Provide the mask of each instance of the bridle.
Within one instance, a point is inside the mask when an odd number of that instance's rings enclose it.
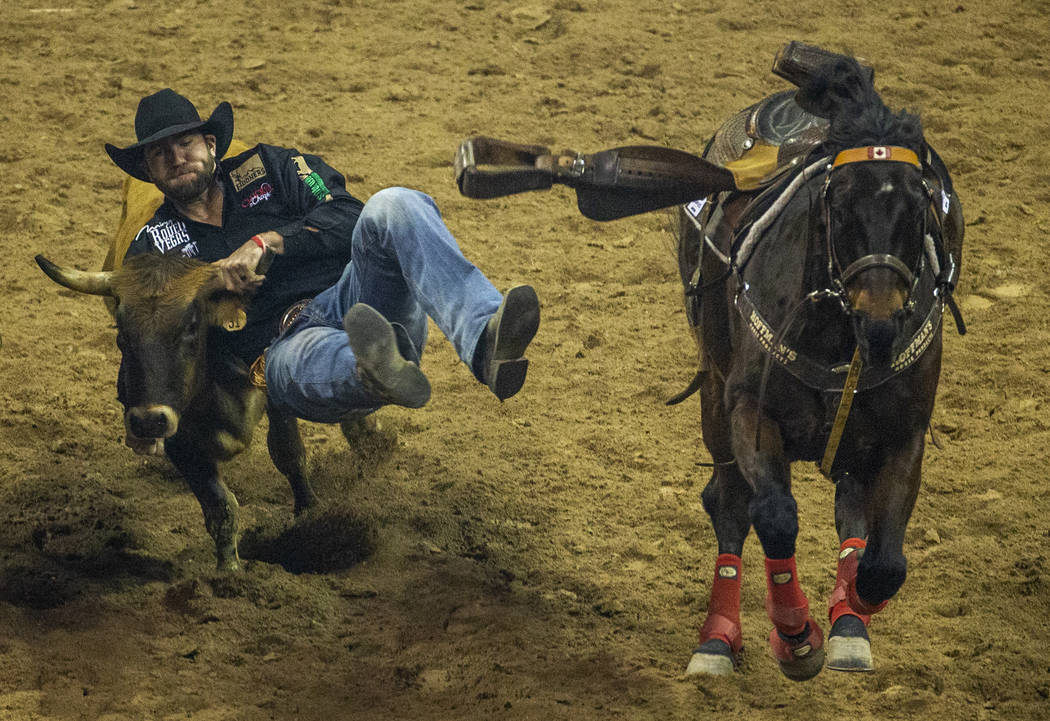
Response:
[[[926,254],[920,251],[915,267],[911,268],[895,255],[884,253],[868,254],[856,259],[844,267],[836,252],[831,219],[831,205],[828,198],[830,187],[837,170],[847,165],[863,162],[895,162],[909,164],[919,172],[923,189],[932,205],[933,191],[922,176],[922,165],[916,153],[909,149],[896,146],[864,146],[840,151],[828,167],[821,195],[825,218],[825,234],[828,274],[831,286],[825,293],[838,299],[847,315],[856,315],[846,289],[853,280],[863,273],[876,268],[886,268],[892,271],[901,279],[908,290],[904,305],[904,313],[911,313],[916,305],[913,297],[925,268]],[[940,218],[937,213],[924,211],[922,238],[928,237],[928,219],[932,215],[939,226]]]

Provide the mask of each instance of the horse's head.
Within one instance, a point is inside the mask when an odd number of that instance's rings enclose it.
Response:
[[[829,272],[850,313],[864,362],[881,367],[890,364],[902,335],[905,318],[911,309],[912,294],[923,269],[929,202],[921,158],[926,148],[918,116],[890,111],[873,88],[870,78],[853,59],[828,63],[800,92],[799,102],[825,116],[831,121],[824,149],[833,159],[824,187],[824,216]]]
[[[891,361],[912,303],[911,296],[922,270],[929,201],[922,178],[921,166],[915,152],[902,147],[870,146],[841,151],[836,157],[825,187],[825,222],[830,273],[846,299],[857,339],[866,363],[884,366]]]

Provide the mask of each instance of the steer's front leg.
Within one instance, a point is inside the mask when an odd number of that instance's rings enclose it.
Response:
[[[216,545],[217,568],[221,571],[232,571],[241,569],[237,545],[239,533],[238,520],[238,503],[235,496],[219,478],[217,462],[207,456],[197,447],[176,435],[166,440],[165,447],[168,457],[183,476],[201,504],[206,526]]]
[[[267,443],[269,454],[275,466],[288,480],[292,490],[294,499],[294,513],[298,514],[315,505],[318,500],[309,482],[306,471],[306,455],[299,428],[297,418],[280,412],[268,405],[267,412],[269,419],[269,427],[267,435]]]

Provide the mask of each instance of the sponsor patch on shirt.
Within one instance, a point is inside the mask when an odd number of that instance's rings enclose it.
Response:
[[[251,156],[247,159],[239,166],[229,171],[229,175],[236,191],[240,191],[246,187],[251,183],[266,176],[266,169],[258,153]]]
[[[178,247],[191,242],[185,223],[179,220],[166,220],[155,224],[147,224],[143,229],[148,235],[154,247],[162,253],[167,253]],[[194,244],[193,255],[196,255],[196,249]],[[184,248],[183,254],[188,254]]]
[[[258,203],[269,200],[273,192],[273,188],[268,182],[264,182],[252,192],[246,195],[242,200],[241,204],[243,208],[255,207]]]
[[[326,185],[320,176],[316,172],[312,171],[303,156],[293,156],[292,160],[296,167],[297,173],[300,179],[317,199],[323,201],[330,201],[332,197]]]

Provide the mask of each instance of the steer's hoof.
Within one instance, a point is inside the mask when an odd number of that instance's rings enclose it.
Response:
[[[218,546],[216,550],[217,562],[217,571],[222,572],[233,572],[241,570],[241,564],[238,552],[235,544],[227,547]]]
[[[785,636],[774,628],[770,635],[770,646],[783,674],[788,678],[795,681],[804,681],[815,677],[823,668],[825,656],[823,634],[818,624],[810,617],[803,632],[797,636]]]
[[[829,669],[839,671],[866,672],[875,671],[867,632],[862,620],[855,615],[847,614],[838,618],[829,633],[826,648],[826,665]]]
[[[713,676],[725,676],[733,674],[736,664],[730,646],[722,640],[713,639],[707,641],[695,650],[685,672],[686,676],[706,675]]]

